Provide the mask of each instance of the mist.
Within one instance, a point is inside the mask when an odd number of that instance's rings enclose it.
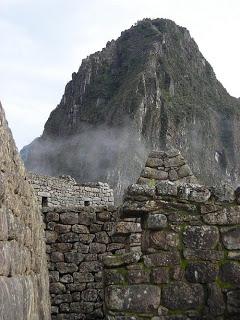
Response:
[[[57,138],[42,137],[37,139],[31,144],[23,149],[21,152],[22,157],[28,170],[34,172],[41,174],[55,176],[65,174],[70,175],[76,179],[79,183],[94,182],[100,181],[109,183],[114,189],[116,194],[122,194],[124,189],[130,184],[136,181],[145,162],[149,151],[144,141],[140,139],[140,135],[130,120],[124,120],[121,126],[113,128],[105,125],[101,125],[96,127],[84,123],[81,129],[81,133],[72,136]],[[121,168],[118,164],[121,163]]]

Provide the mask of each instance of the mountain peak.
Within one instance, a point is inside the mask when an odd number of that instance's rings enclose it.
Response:
[[[187,29],[179,26],[169,19],[143,19],[127,30],[123,31],[118,39],[108,42],[105,48],[84,59],[77,73],[73,73],[71,81],[67,84],[61,102],[51,114],[45,125],[44,134],[25,150],[25,163],[28,168],[45,174],[70,174],[81,182],[105,180],[114,186],[117,193],[122,193],[123,189],[138,176],[149,150],[173,147],[181,150],[193,169],[194,173],[202,182],[211,184],[219,179],[236,180],[238,176],[237,151],[240,146],[240,142],[237,132],[237,121],[239,117],[240,101],[231,97],[217,79],[211,66],[203,56]]]

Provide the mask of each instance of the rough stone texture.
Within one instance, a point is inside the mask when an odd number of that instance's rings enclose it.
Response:
[[[107,183],[97,182],[99,183],[86,183],[81,185],[76,182],[71,176],[67,176],[63,175],[59,177],[53,177],[40,175],[33,173],[29,173],[28,176],[29,181],[34,189],[39,203],[41,205],[51,207],[56,207],[63,206],[61,207],[74,206],[95,206],[114,205],[113,191]]]
[[[163,288],[163,299],[162,304],[166,307],[174,310],[175,309],[180,309],[184,310],[189,309],[196,309],[201,306],[204,302],[204,294],[203,287],[199,284],[188,284],[179,282],[176,284],[170,284],[167,286]]]
[[[186,268],[186,278],[189,282],[198,283],[211,283],[215,281],[218,275],[218,265],[207,262],[195,262],[193,263],[189,263],[189,264]]]
[[[240,290],[235,290],[233,291],[229,291],[227,294],[227,300],[228,310],[230,314],[240,315]]]
[[[133,285],[129,286],[123,286],[125,287],[117,286],[111,286],[107,287],[106,292],[105,290],[106,307],[111,310],[123,311],[145,313],[150,313],[154,311],[159,307],[161,291],[159,287],[152,285]]]
[[[213,249],[215,248],[217,244],[219,239],[219,235],[218,228],[214,226],[188,226],[183,233],[183,241],[185,245],[187,248],[196,249]]]
[[[160,181],[154,184],[142,177],[138,184],[131,185],[126,192],[121,210],[121,222],[122,230],[131,220],[142,224],[141,241],[141,254],[138,261],[131,261],[120,263],[108,264],[105,268],[106,279],[104,284],[106,293],[105,297],[106,317],[112,320],[120,319],[169,320],[236,320],[240,318],[240,304],[239,300],[240,278],[239,215],[240,210],[239,201],[239,194],[228,187],[209,188],[201,185],[181,181],[181,177],[174,181]],[[180,163],[186,165],[179,152],[172,150],[168,152],[152,152],[147,161],[147,165],[155,170],[160,170],[157,164],[161,164],[161,171],[165,164],[171,170]],[[147,286],[157,288],[161,291],[161,295],[158,307],[149,307],[149,301],[147,297],[142,299]],[[124,255],[118,255],[104,258],[113,261],[123,261]],[[154,304],[159,295],[154,289],[149,295]],[[128,238],[133,235],[129,231]],[[131,250],[126,245],[125,250]],[[178,155],[178,160],[174,159]]]
[[[161,152],[157,155],[152,153],[151,152],[146,162],[146,165],[136,183],[141,184],[158,185],[160,186],[156,189],[161,191],[161,194],[177,195],[177,190],[176,185],[172,182],[175,181],[190,183],[196,183],[197,181],[191,170],[182,156],[179,151],[175,150],[171,150],[171,153],[167,152]],[[156,163],[156,161],[162,162],[162,166],[151,167],[154,162]],[[148,166],[150,162],[151,166]],[[158,156],[158,158],[155,157]]]
[[[106,268],[107,267],[117,267],[122,266],[133,263],[137,263],[140,259],[141,257],[139,253],[137,252],[130,252],[132,253],[128,253],[118,256],[107,256],[103,258],[103,262]]]
[[[104,295],[103,286],[103,265],[102,261],[105,255],[115,253],[122,252],[124,247],[124,243],[119,242],[112,237],[114,228],[117,221],[117,215],[116,208],[112,206],[101,206],[61,207],[42,207],[45,224],[46,222],[46,238],[50,277],[50,289],[52,309],[52,320],[65,319],[104,319],[103,306],[103,299]],[[109,284],[114,280],[114,276],[109,274],[108,279]],[[125,262],[132,262],[128,258]]]
[[[221,315],[224,313],[226,307],[225,305],[224,296],[220,287],[214,283],[212,283],[208,285],[208,299],[207,304],[209,309],[209,313],[214,316]]]
[[[49,291],[47,265],[42,218],[32,189],[27,181],[25,170],[19,156],[5,118],[4,112],[0,103],[0,299],[1,303],[0,312],[0,319],[13,320],[11,319],[26,320],[46,320],[50,319]]]
[[[166,227],[167,225],[167,217],[165,215],[161,214],[151,214],[150,216],[149,214],[146,220],[146,224],[145,228],[155,230],[160,230]]]
[[[236,228],[232,228],[222,233],[222,239],[224,246],[228,249],[240,249],[240,228],[238,227]]]

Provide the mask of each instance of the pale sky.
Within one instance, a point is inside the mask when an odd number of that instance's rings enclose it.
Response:
[[[240,73],[240,43],[239,39],[240,25],[240,0],[91,0],[0,0],[0,37],[1,41],[0,58],[0,97],[16,142],[20,149],[42,133],[44,124],[50,113],[60,101],[66,84],[71,78],[71,74],[79,68],[82,59],[93,52],[101,50],[109,40],[117,38],[123,30],[127,29],[136,22],[144,17],[155,18],[168,18],[173,20],[178,24],[187,28],[199,46],[200,50],[213,67],[218,78],[232,96],[240,97],[239,77]]]

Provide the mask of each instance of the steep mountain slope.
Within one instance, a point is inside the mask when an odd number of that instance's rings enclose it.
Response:
[[[240,101],[230,96],[217,79],[212,68],[200,52],[197,45],[185,28],[178,26],[173,21],[162,19],[145,19],[122,33],[116,41],[110,41],[103,50],[92,55],[83,60],[78,72],[72,74],[72,79],[67,85],[60,104],[52,112],[45,126],[42,136],[22,150],[22,156],[28,169],[42,173],[55,175],[60,173],[71,174],[79,181],[94,180],[106,180],[112,184],[118,194],[122,193],[122,189],[137,177],[150,149],[164,149],[172,146],[181,150],[193,169],[194,174],[204,183],[215,183],[222,179],[237,181],[239,170],[238,156],[240,147],[239,129],[240,125]]]

